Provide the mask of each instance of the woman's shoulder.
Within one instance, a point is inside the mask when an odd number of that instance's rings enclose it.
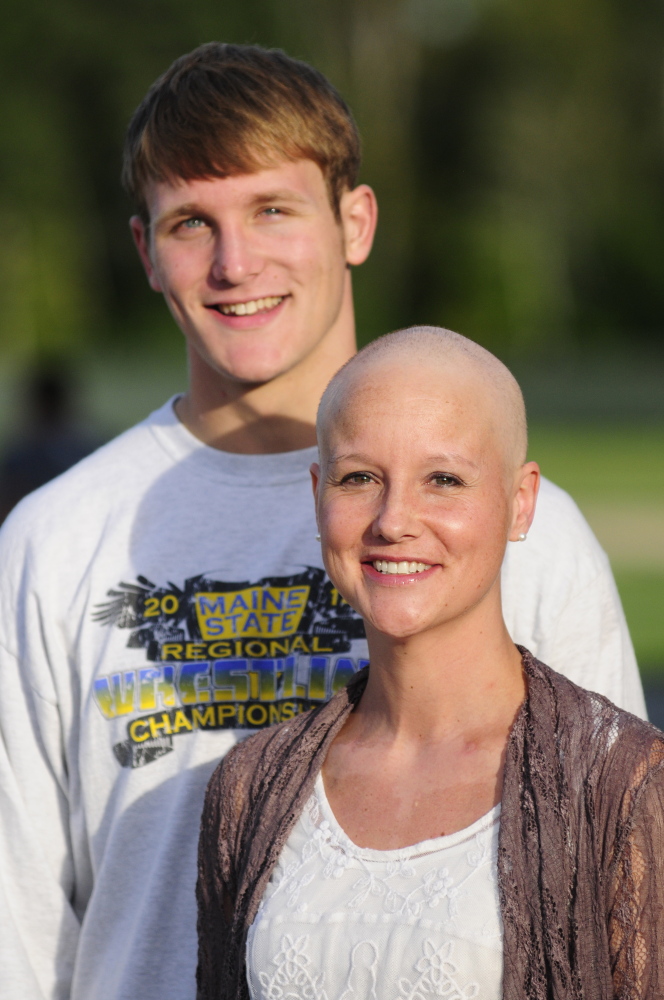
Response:
[[[348,686],[337,693],[327,702],[298,714],[292,718],[265,728],[240,740],[217,765],[208,785],[208,795],[225,799],[252,796],[252,792],[270,781],[275,775],[307,765],[309,758],[313,757],[358,699],[366,683],[366,670],[358,673]]]
[[[620,757],[626,764],[628,757],[636,765],[640,759],[651,759],[664,755],[664,733],[648,722],[617,706],[603,695],[586,689],[539,661],[526,650],[522,650],[524,666],[528,678],[530,714],[538,719],[555,718],[559,741],[577,748],[589,768],[594,764],[605,763],[609,758]]]

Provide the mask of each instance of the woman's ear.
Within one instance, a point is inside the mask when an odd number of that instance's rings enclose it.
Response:
[[[317,500],[318,491],[318,487],[320,479],[320,468],[319,463],[313,462],[310,468],[310,474],[311,476],[314,499]]]
[[[370,253],[376,228],[378,211],[376,197],[372,189],[367,184],[362,184],[350,191],[345,191],[340,200],[340,213],[344,239],[345,256],[347,264],[354,265],[362,264]]]
[[[537,462],[531,461],[522,465],[517,474],[517,482],[513,505],[513,517],[512,526],[509,536],[509,540],[514,541],[524,540],[532,523],[534,517],[540,480],[540,470]]]

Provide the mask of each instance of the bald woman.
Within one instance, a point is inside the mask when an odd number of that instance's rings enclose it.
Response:
[[[325,566],[336,588],[364,619],[372,665],[326,705],[251,737],[233,749],[214,774],[207,793],[199,850],[199,993],[202,998],[274,1000],[423,1000],[427,998],[664,998],[663,873],[664,737],[656,729],[568,681],[513,644],[502,617],[500,571],[507,545],[526,537],[535,512],[539,467],[526,459],[526,422],[522,395],[511,373],[493,355],[457,334],[434,328],[413,328],[377,340],[346,364],[327,387],[318,414],[320,464],[311,468]]]

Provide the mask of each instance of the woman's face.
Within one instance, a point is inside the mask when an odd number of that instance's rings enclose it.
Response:
[[[442,374],[440,369],[384,362],[350,383],[340,415],[330,419],[321,467],[312,469],[324,560],[329,575],[342,596],[380,633],[402,638],[432,629],[465,615],[486,600],[500,601],[499,574],[507,541],[528,528],[533,513],[538,469],[532,462],[516,471],[500,433],[501,422],[495,394],[487,391],[486,384],[466,372]]]

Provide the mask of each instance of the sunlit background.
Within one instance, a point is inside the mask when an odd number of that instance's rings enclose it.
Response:
[[[375,186],[382,211],[373,257],[354,276],[361,341],[413,321],[447,325],[480,341],[509,363],[524,385],[531,418],[531,456],[576,498],[612,559],[642,669],[652,691],[664,683],[664,8],[659,0],[244,0],[211,3],[207,0],[5,0],[0,45],[3,98],[0,109],[0,447],[9,448],[28,420],[23,388],[29,370],[53,365],[73,376],[79,425],[92,441],[108,437],[140,418],[185,384],[183,341],[159,298],[148,290],[130,242],[127,219],[131,211],[118,183],[122,135],[128,117],[152,80],[179,54],[208,39],[279,46],[325,71],[353,106],[365,141],[363,180]]]

